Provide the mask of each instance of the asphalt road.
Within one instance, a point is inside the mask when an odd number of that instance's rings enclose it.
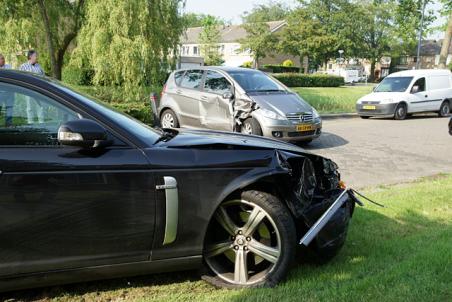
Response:
[[[344,181],[350,186],[358,188],[384,184],[391,184],[410,181],[423,176],[428,176],[440,173],[452,173],[452,137],[448,133],[448,119],[435,116],[416,116],[403,121],[397,121],[390,119],[374,119],[364,120],[357,118],[326,120],[323,124],[323,135],[304,148],[314,153],[322,155],[332,159],[338,164]]]

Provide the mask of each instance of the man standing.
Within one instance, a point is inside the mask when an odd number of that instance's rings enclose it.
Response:
[[[5,126],[8,127],[12,125],[13,111],[13,103],[14,101],[13,94],[9,92],[4,91],[0,91],[0,103],[4,103],[3,104],[5,111]],[[7,64],[6,63],[5,57],[0,52],[0,70],[3,69],[12,69],[11,65]],[[2,106],[0,106],[0,114],[2,111]]]
[[[37,100],[27,97],[27,119],[29,124],[33,124],[35,120],[35,117],[37,117],[39,123],[44,123],[45,119],[45,109],[43,105]],[[28,61],[20,66],[20,70],[23,71],[34,73],[41,75],[44,75],[44,72],[41,67],[38,63],[38,53],[34,50],[28,50],[27,57]]]
[[[20,66],[20,70],[34,73],[42,75],[44,75],[44,72],[41,67],[38,63],[38,55],[36,51],[34,50],[29,50],[27,54],[27,56],[28,62],[25,63]]]

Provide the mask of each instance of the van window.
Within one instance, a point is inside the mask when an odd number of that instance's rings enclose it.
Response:
[[[429,90],[441,89],[445,89],[450,88],[450,81],[449,76],[445,75],[446,76],[433,76],[429,78]]]
[[[383,79],[383,80],[376,88],[373,92],[402,92],[406,91],[413,78],[411,77],[387,77]]]
[[[180,86],[184,88],[195,89],[199,89],[201,84],[203,75],[203,71],[199,70],[190,70],[192,71],[187,71],[182,78],[181,83],[180,81]]]
[[[425,78],[419,78],[413,85],[412,87],[416,86],[420,87],[418,89],[418,92],[422,92],[425,91]]]

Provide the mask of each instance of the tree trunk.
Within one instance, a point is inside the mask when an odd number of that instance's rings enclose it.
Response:
[[[50,58],[50,62],[53,76],[60,80],[61,78],[61,73],[59,78],[57,77],[55,68],[56,68],[55,50],[54,48],[49,18],[45,7],[44,0],[38,0],[38,2],[42,19],[44,24],[46,36],[46,40],[48,51]]]
[[[449,55],[449,48],[451,40],[452,32],[452,12],[449,16],[449,19],[442,45],[441,52],[440,51],[439,66],[441,68],[446,68],[448,53]]]
[[[376,59],[371,59],[371,65],[369,79],[370,82],[374,82],[375,80],[375,71],[376,63]]]

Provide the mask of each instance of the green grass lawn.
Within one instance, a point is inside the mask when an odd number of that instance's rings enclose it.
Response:
[[[361,97],[371,92],[374,86],[372,83],[367,85],[332,87],[297,87],[292,89],[297,92],[300,96],[321,113],[342,113],[355,112],[355,105],[357,100]]]
[[[49,301],[298,301],[452,301],[452,176],[439,176],[420,180],[414,183],[370,189],[365,192],[368,196],[386,205],[385,209],[366,203],[365,208],[357,208],[352,220],[347,241],[341,252],[332,262],[322,265],[303,262],[294,267],[285,282],[273,289],[234,290],[223,290],[217,289],[200,280],[195,272],[159,274],[141,277],[95,282],[19,292],[0,297],[7,299]]]

